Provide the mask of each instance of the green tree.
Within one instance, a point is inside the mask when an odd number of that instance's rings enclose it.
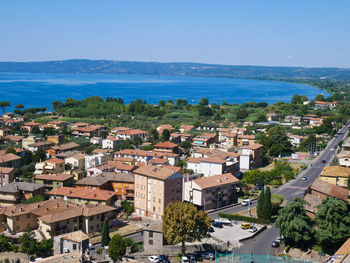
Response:
[[[38,257],[46,257],[51,255],[51,253],[53,246],[53,240],[51,239],[44,239],[37,243],[35,250],[35,255]]]
[[[0,252],[10,251],[11,250],[11,246],[10,239],[4,236],[4,234],[0,234]]]
[[[25,204],[30,204],[40,202],[45,201],[45,197],[44,197],[40,195],[35,195],[31,197],[30,198],[23,201],[22,203]]]
[[[316,225],[317,226],[316,235],[317,240],[323,251],[329,254],[333,254],[350,236],[350,213],[348,209],[347,205],[344,201],[331,197],[327,197],[317,206],[318,210],[315,217]]]
[[[162,133],[162,140],[165,141],[169,141],[170,137],[170,131],[168,129],[164,129]]]
[[[164,237],[169,244],[173,244],[182,243],[182,253],[185,254],[185,242],[193,242],[196,240],[200,240],[205,237],[208,232],[210,225],[211,220],[208,216],[206,212],[202,211],[198,211],[196,207],[189,203],[176,202],[174,203],[170,203],[165,209],[163,217],[162,215],[163,222],[162,226],[162,230]]]
[[[158,102],[158,106],[161,107],[165,107],[166,103],[165,100],[161,100]]]
[[[5,152],[5,154],[10,154],[8,153],[16,154],[17,154],[17,153],[14,147],[11,146],[7,148]]]
[[[249,114],[247,110],[243,109],[239,109],[236,113],[236,116],[238,120],[243,120],[249,116]]]
[[[137,147],[141,145],[143,142],[142,138],[139,136],[134,136],[132,139],[132,144]]]
[[[133,211],[134,213],[134,207],[133,203],[132,203],[128,201],[125,200],[121,202],[122,207],[122,211],[124,211],[126,215],[130,215]]]
[[[102,236],[101,241],[101,246],[103,246],[103,247],[108,245],[110,241],[109,230],[108,218],[105,218],[103,225],[101,236]]]
[[[108,254],[114,262],[118,260],[121,260],[124,255],[125,255],[126,251],[126,245],[124,240],[120,234],[115,234],[112,238],[109,243],[108,252]]]
[[[53,101],[52,103],[52,107],[54,110],[55,111],[56,111],[61,107],[63,103],[60,101]]]
[[[19,238],[18,240],[20,244],[19,251],[25,253],[28,255],[33,255],[35,252],[37,243],[36,242],[35,235],[32,229],[28,227],[25,231]]]
[[[7,107],[11,106],[10,102],[6,101],[2,101],[1,100],[0,105],[1,110],[2,108],[3,114],[5,114],[6,108]]]
[[[325,101],[325,99],[324,95],[320,94],[316,96],[314,100],[317,101]]]
[[[209,103],[209,99],[207,98],[201,98],[199,102],[199,105],[203,106],[207,106]]]
[[[264,194],[263,209],[262,214],[263,212],[263,218],[269,220],[271,219],[272,213],[271,195],[271,192],[269,187],[266,187],[265,193]]]
[[[22,104],[18,104],[14,107],[19,110],[24,108],[24,105]]]
[[[257,210],[257,214],[258,218],[263,218],[264,201],[264,192],[265,192],[264,188],[263,188],[259,195],[258,199]]]
[[[279,216],[277,219],[275,224],[278,228],[280,234],[284,236],[285,240],[285,244],[294,247],[299,247],[305,249],[313,246],[315,239],[315,231],[313,227],[313,223],[311,219],[306,215],[304,205],[307,204],[304,200],[298,197],[284,207],[279,211]]]

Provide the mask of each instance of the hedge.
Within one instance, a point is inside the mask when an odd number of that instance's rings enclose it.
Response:
[[[239,215],[240,214],[231,214],[219,213],[219,217],[224,218],[226,218],[230,220],[244,221],[247,222],[259,224],[269,224],[270,222],[269,220],[258,218],[251,217]]]

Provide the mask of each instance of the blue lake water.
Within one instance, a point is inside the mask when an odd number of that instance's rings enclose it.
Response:
[[[316,88],[301,84],[272,81],[238,79],[218,78],[181,77],[165,76],[114,75],[80,74],[43,74],[21,73],[0,73],[0,101],[9,101],[12,106],[20,103],[25,105],[26,108],[31,107],[47,107],[50,111],[52,101],[59,100],[64,102],[68,98],[81,99],[92,96],[111,97],[121,97],[127,103],[138,98],[145,100],[149,103],[157,103],[162,99],[166,100],[171,99],[175,100],[179,98],[187,99],[189,103],[198,103],[201,97],[208,97],[210,101],[220,104],[224,101],[231,103],[240,103],[253,101],[260,102],[266,102],[270,104],[280,101],[289,102],[294,94],[305,95],[311,100],[318,94],[330,95],[325,91]]]

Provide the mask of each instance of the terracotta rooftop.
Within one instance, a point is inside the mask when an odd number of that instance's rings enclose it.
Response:
[[[32,122],[28,122],[23,125],[28,126],[40,126],[41,124],[40,123]]]
[[[238,135],[238,139],[243,139],[254,140],[255,138],[255,136],[253,135]]]
[[[89,176],[82,179],[77,182],[76,181],[76,185],[83,185],[100,186],[108,182],[117,182],[134,183],[134,174],[130,173],[119,173],[109,172],[105,172],[96,176]]]
[[[13,170],[14,172],[14,168],[2,167],[0,167],[0,174],[8,174],[12,172]]]
[[[52,196],[56,195],[57,196],[65,196],[73,198],[77,198],[89,200],[107,201],[108,200],[115,196],[115,192],[106,190],[94,189],[79,188],[69,187],[60,187],[49,192],[48,194]]]
[[[53,145],[53,143],[49,141],[41,141],[27,145],[30,147],[36,147],[45,146],[49,146]]]
[[[215,163],[222,164],[226,163],[226,161],[222,159],[216,158],[207,157],[205,158],[189,158],[187,162],[190,163],[198,163],[202,162]]]
[[[263,145],[259,144],[252,144],[242,147],[245,149],[252,149],[253,150],[258,149],[263,147]]]
[[[57,165],[58,164],[62,164],[65,162],[63,160],[56,158],[53,158],[49,159],[46,161]]]
[[[133,135],[144,134],[148,134],[148,132],[146,131],[141,130],[137,129],[131,129],[127,130],[119,132],[119,134],[124,135]]]
[[[346,242],[335,252],[335,255],[345,255],[350,254],[350,238],[348,238]]]
[[[186,132],[188,132],[195,128],[196,127],[192,125],[188,125],[182,124],[180,127],[180,129],[182,129]]]
[[[229,173],[225,174],[223,174],[206,177],[204,177],[197,179],[196,179],[192,182],[196,184],[202,189],[204,189],[221,186],[234,183],[238,183],[239,181],[236,177]]]
[[[144,165],[135,170],[134,173],[137,174],[151,177],[162,180],[165,180],[178,172],[174,170],[176,169],[168,169],[163,167],[159,167],[153,166]]]
[[[5,138],[11,141],[17,142],[21,141],[24,137],[24,136],[8,135],[6,136],[5,137]]]
[[[314,183],[312,184],[311,189],[312,190],[325,194],[329,196],[335,197],[346,202],[348,202],[349,196],[349,190],[339,186],[328,183],[320,179],[316,179]]]
[[[56,150],[65,151],[73,149],[78,148],[80,145],[74,142],[70,142],[68,143],[55,146],[52,147],[52,149]]]
[[[347,178],[350,174],[350,168],[338,166],[328,166],[330,167],[325,167],[322,171],[320,176],[335,177],[345,177]]]
[[[85,240],[89,239],[89,236],[82,231],[81,230],[77,230],[79,231],[71,232],[69,233],[56,236],[56,238],[64,239],[67,240],[75,242],[81,242]]]
[[[118,132],[123,131],[130,130],[130,128],[124,127],[116,127],[111,130],[114,132]]]
[[[163,142],[159,143],[155,145],[154,146],[154,147],[161,148],[170,148],[172,149],[178,147],[178,145],[174,143],[170,142]]]
[[[12,153],[7,154],[1,155],[0,156],[0,163],[2,163],[12,161],[21,159],[20,157]]]
[[[35,176],[34,179],[43,180],[61,181],[65,181],[73,177],[71,176],[73,175],[65,174],[40,174]]]

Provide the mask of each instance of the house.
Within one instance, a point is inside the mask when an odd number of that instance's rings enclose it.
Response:
[[[337,156],[338,161],[340,166],[345,167],[346,167],[350,168],[350,151],[341,151]]]
[[[15,169],[10,167],[0,167],[0,187],[1,187],[13,182],[14,180]]]
[[[11,134],[11,129],[7,128],[0,128],[0,137],[6,137],[6,136]]]
[[[18,145],[19,144],[21,143],[24,138],[24,136],[11,135],[7,135],[6,137],[5,135],[5,139],[9,141],[13,142]]]
[[[195,131],[195,129],[196,131],[195,126],[191,125],[188,125],[182,124],[179,129],[180,132],[183,133],[190,133]]]
[[[192,137],[190,134],[178,133],[171,133],[170,136],[170,141],[174,143],[179,144],[182,142],[189,141],[191,141]]]
[[[68,127],[68,123],[65,121],[56,120],[54,121],[50,121],[47,123],[48,127],[52,128],[56,130],[63,130],[67,128]]]
[[[148,132],[146,131],[141,130],[137,129],[127,129],[129,130],[119,131],[115,133],[116,138],[122,139],[123,140],[132,139],[137,136],[138,136],[144,141],[146,141],[148,134]]]
[[[187,169],[193,170],[194,173],[198,174],[202,174],[206,177],[214,175],[222,174],[225,172],[226,168],[225,163],[226,165],[226,161],[218,158],[194,158],[190,157],[187,162]]]
[[[347,167],[335,166],[324,167],[321,173],[319,178],[324,181],[334,185],[340,186],[346,188],[350,185],[349,184],[350,168]]]
[[[22,139],[22,147],[27,150],[28,150],[28,146],[35,143],[39,141],[36,136],[29,136],[27,137]]]
[[[130,130],[130,128],[124,127],[116,127],[112,129],[111,132],[111,133],[115,135],[116,134],[119,132]]]
[[[320,179],[316,179],[314,183],[311,185],[307,191],[307,193],[304,199],[308,203],[304,205],[306,212],[310,217],[314,218],[318,210],[317,206],[321,203],[324,198],[329,197],[333,197],[343,201],[347,203],[349,203],[349,190],[326,182]]]
[[[102,145],[102,137],[92,137],[90,140],[91,143],[94,144]]]
[[[23,148],[15,147],[14,149],[16,153],[16,155],[17,155],[22,158],[25,157],[25,150]],[[3,155],[5,155],[6,154],[6,150],[0,150],[0,156]]]
[[[180,153],[179,148],[177,144],[170,142],[160,142],[162,143],[155,144],[154,147],[154,151],[166,152],[173,153]]]
[[[13,182],[8,184],[1,187],[0,188],[0,206],[3,207],[12,205],[20,203],[24,200],[26,200],[34,196],[41,195],[39,196],[44,196],[45,194],[45,185],[41,184],[22,182]]]
[[[79,153],[73,155],[72,156],[67,158],[64,160],[65,164],[69,164],[71,165],[73,169],[84,169],[85,167],[85,154]]]
[[[334,263],[346,263],[350,261],[350,239],[349,237],[342,246],[335,252],[333,257],[332,258],[332,259]]]
[[[294,147],[298,147],[304,138],[304,136],[289,134],[287,134],[289,140]]]
[[[44,151],[48,149],[52,146],[53,146],[53,143],[48,141],[38,141],[40,142],[36,142],[32,144],[29,144],[27,147],[29,151],[35,152],[39,150],[40,150]]]
[[[74,179],[72,175],[68,174],[40,174],[33,177],[34,182],[40,184],[44,184],[48,190],[50,190],[58,188],[63,186],[70,187],[74,185]]]
[[[89,125],[87,126],[77,127],[73,128],[73,135],[80,136],[93,137],[100,136],[102,132],[107,131],[105,126],[103,125]]]
[[[26,122],[28,123],[24,123],[24,124],[21,128],[28,131],[28,132],[32,132],[33,128],[35,127],[39,128],[41,125],[40,123],[32,122]]]
[[[107,138],[102,140],[102,148],[105,149],[111,149],[116,150],[118,144],[122,142],[122,141],[123,140],[112,137],[107,137]]]
[[[202,135],[196,136],[196,137],[192,139],[193,146],[201,147],[205,147],[209,146],[209,145],[217,142],[218,140],[218,135],[215,133],[203,133]]]
[[[277,121],[278,119],[278,115],[275,113],[269,113],[265,116],[267,117],[267,121]]]
[[[237,138],[237,145],[241,147],[244,146],[252,144],[256,144],[255,136],[253,135],[238,135]]]
[[[140,163],[146,163],[149,161],[154,158],[161,158],[166,159],[168,160],[170,165],[175,165],[175,164],[179,159],[179,154],[165,151],[151,151],[139,150],[129,149],[125,149],[116,153],[117,158],[118,157],[127,158],[131,158],[135,160]]]
[[[171,202],[182,201],[182,173],[171,169],[144,165],[135,170],[135,202],[134,200],[135,213],[138,215],[150,217],[154,219],[161,220],[161,216],[163,215],[165,207]]]
[[[54,237],[53,241],[53,245],[54,255],[61,254],[77,252],[79,252],[79,254],[84,254],[87,249],[89,249],[89,236],[79,229],[78,231],[72,232],[65,234],[59,235]]]
[[[75,128],[80,128],[89,126],[89,123],[82,122],[78,122],[76,123],[72,123],[70,126],[70,127],[73,131]]]
[[[286,117],[285,115],[284,122],[299,124],[301,123],[301,118],[300,116],[288,115]]]
[[[113,191],[95,189],[77,188],[71,187],[61,187],[54,189],[47,193],[51,199],[55,199],[60,198],[66,201],[82,205],[91,204],[114,205],[116,198],[116,193]]]
[[[53,158],[39,163],[36,163],[35,168],[34,174],[36,175],[41,174],[54,174],[63,173],[65,170],[65,162],[62,160],[57,158]]]
[[[142,230],[143,241],[144,251],[148,251],[150,253],[156,253],[160,254],[164,253],[163,248],[165,241],[164,243],[164,238],[162,232],[162,224],[161,222],[152,220],[149,224],[146,225]]]
[[[230,132],[225,132],[221,134],[222,141],[221,141],[225,146],[226,148],[230,148],[236,146],[237,146],[237,139],[238,135],[236,133]]]
[[[160,125],[156,128],[157,132],[161,135],[165,129],[166,130],[171,131],[175,129],[171,124],[164,124]]]
[[[110,153],[106,152],[100,152],[98,153],[94,153],[93,155],[89,155],[85,156],[85,168],[86,170],[92,167],[97,167],[95,166],[101,165],[107,163],[107,161],[112,159],[112,157]]]
[[[76,183],[76,188],[96,189],[113,191],[117,195],[119,199],[125,198],[130,200],[134,200],[134,181],[135,175],[130,173],[131,174],[121,173],[107,172],[94,176],[86,177]]]
[[[12,153],[8,153],[10,154],[4,154],[0,155],[0,167],[6,167],[19,168],[20,166],[20,159],[22,158]]]
[[[349,137],[345,139],[341,147],[342,149],[342,151],[350,151],[350,137]]]
[[[67,172],[67,173],[73,176],[74,180],[74,181],[78,181],[82,179],[86,176],[85,171],[81,169],[72,169]]]
[[[115,215],[115,208],[103,205],[88,205],[80,206],[60,199],[56,199],[30,204],[19,204],[6,207],[0,212],[4,217],[4,222],[8,231],[15,234],[23,231],[28,227],[33,229],[37,229],[44,238],[48,239],[61,234],[68,233],[80,230],[88,234],[102,229],[103,223],[106,217],[109,221],[110,226]]]
[[[64,142],[64,135],[62,134],[58,134],[60,135],[48,136],[47,137],[47,141],[49,141],[56,145],[61,144],[65,143]]]
[[[55,156],[56,154],[63,153],[70,151],[77,151],[80,146],[80,145],[74,142],[69,142],[69,143],[58,145],[51,147],[46,150],[46,153],[51,156]]]
[[[237,185],[239,181],[236,177],[229,173],[224,174],[220,174],[207,177],[198,178],[194,179],[190,179],[190,175],[184,176],[183,189],[183,200],[191,203],[200,209],[204,211],[214,209],[232,204],[237,203],[238,197],[236,189]]]
[[[318,109],[324,110],[325,109],[330,109],[332,110],[337,108],[338,104],[336,101],[330,102],[319,101],[315,101],[315,107],[313,108]]]
[[[257,168],[261,166],[263,158],[263,145],[259,144],[249,144],[251,145],[244,146],[241,153],[240,158],[240,170],[249,170],[253,168]]]

